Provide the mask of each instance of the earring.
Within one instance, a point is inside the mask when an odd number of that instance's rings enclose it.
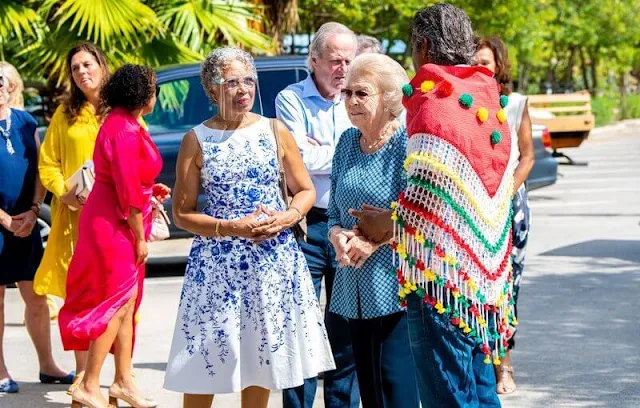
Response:
[[[385,112],[388,112],[389,111],[388,107],[386,107],[382,110]]]

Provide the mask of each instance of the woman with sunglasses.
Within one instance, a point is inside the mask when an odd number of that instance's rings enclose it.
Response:
[[[361,235],[356,226],[357,219],[350,215],[349,209],[359,209],[365,204],[387,209],[407,184],[403,169],[407,140],[406,128],[398,119],[402,112],[402,87],[408,80],[405,70],[389,56],[378,54],[364,54],[355,58],[350,67],[346,86],[342,91],[347,112],[354,127],[343,133],[336,148],[331,175],[331,192],[328,209],[329,239],[334,248],[338,264],[330,304],[330,311],[349,318],[358,381],[361,389],[370,391],[361,393],[363,408],[406,407],[419,407],[418,392],[409,342],[406,312],[397,300],[398,285],[394,270],[391,247],[385,243],[377,244],[369,241]]]
[[[192,129],[184,137],[177,160],[177,173],[173,206],[174,220],[179,227],[196,234],[189,257],[165,380],[165,388],[184,393],[184,408],[210,408],[215,394],[242,392],[242,408],[266,408],[271,390],[291,388],[302,385],[304,380],[335,367],[320,309],[305,259],[291,229],[314,204],[315,191],[293,137],[283,125],[251,112],[255,99],[257,73],[252,56],[236,47],[214,49],[202,65],[201,72],[202,86],[218,109],[215,116]],[[279,188],[280,160],[293,198],[288,210]],[[200,186],[205,190],[206,202],[203,213],[197,210]]]

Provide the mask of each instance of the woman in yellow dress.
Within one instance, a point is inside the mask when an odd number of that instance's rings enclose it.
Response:
[[[68,192],[64,182],[71,176],[88,160],[92,159],[96,139],[102,119],[107,109],[101,104],[100,91],[109,75],[106,57],[94,44],[83,42],[70,50],[66,57],[67,73],[70,83],[70,90],[66,98],[53,115],[41,148],[39,163],[40,178],[45,188],[52,193],[51,212],[52,225],[44,255],[34,279],[34,288],[37,294],[48,294],[66,298],[67,269],[77,242],[79,216],[84,203],[77,198],[73,188]],[[76,352],[76,379],[73,384],[78,382],[84,371],[86,360],[86,352]]]

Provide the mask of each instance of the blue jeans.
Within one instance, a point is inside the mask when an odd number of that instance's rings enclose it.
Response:
[[[299,242],[305,256],[314,284],[318,299],[320,299],[321,284],[323,276],[325,280],[326,298],[325,324],[327,331],[337,369],[324,373],[324,403],[326,408],[359,408],[360,395],[352,346],[348,319],[328,311],[335,274],[336,261],[334,251],[328,240],[327,216],[320,213],[315,207],[307,216],[307,242]],[[313,408],[317,385],[317,378],[305,379],[304,385],[283,391],[283,400],[284,408]]]
[[[368,319],[350,319],[352,339],[359,384],[366,392],[361,395],[363,408],[418,408],[420,404],[413,361],[410,348],[406,312],[400,312],[389,315]]]
[[[448,408],[458,407],[473,408],[501,407],[496,391],[496,383],[493,365],[484,363],[484,355],[473,339],[466,336],[457,328],[453,327],[445,316],[438,314],[430,305],[426,304],[416,294],[407,297],[408,305],[408,319],[410,343],[415,364],[420,397],[423,407],[433,408],[437,407]]]

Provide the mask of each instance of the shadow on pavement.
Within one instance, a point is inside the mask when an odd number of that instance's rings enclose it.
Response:
[[[0,407],[5,408],[65,407],[71,406],[71,398],[65,395],[68,385],[41,384],[40,382],[26,382],[18,381],[20,389],[19,393],[13,394],[0,394]],[[69,402],[59,402],[63,394],[65,398],[61,400],[67,400]]]
[[[627,261],[640,263],[640,240],[593,240],[554,249],[540,254],[542,256],[558,256],[581,257],[604,258],[615,258]]]
[[[579,407],[640,407],[640,369],[640,329],[638,323],[640,300],[636,292],[640,285],[640,255],[637,241],[608,241],[604,240],[573,245],[543,254],[573,257],[590,253],[590,258],[568,258],[532,257],[532,261],[526,264],[519,302],[519,325],[513,357],[518,393],[502,398],[506,407],[570,406]]]
[[[139,369],[149,369],[164,372],[166,371],[167,362],[158,362],[156,363],[135,363],[134,362],[133,367]]]

